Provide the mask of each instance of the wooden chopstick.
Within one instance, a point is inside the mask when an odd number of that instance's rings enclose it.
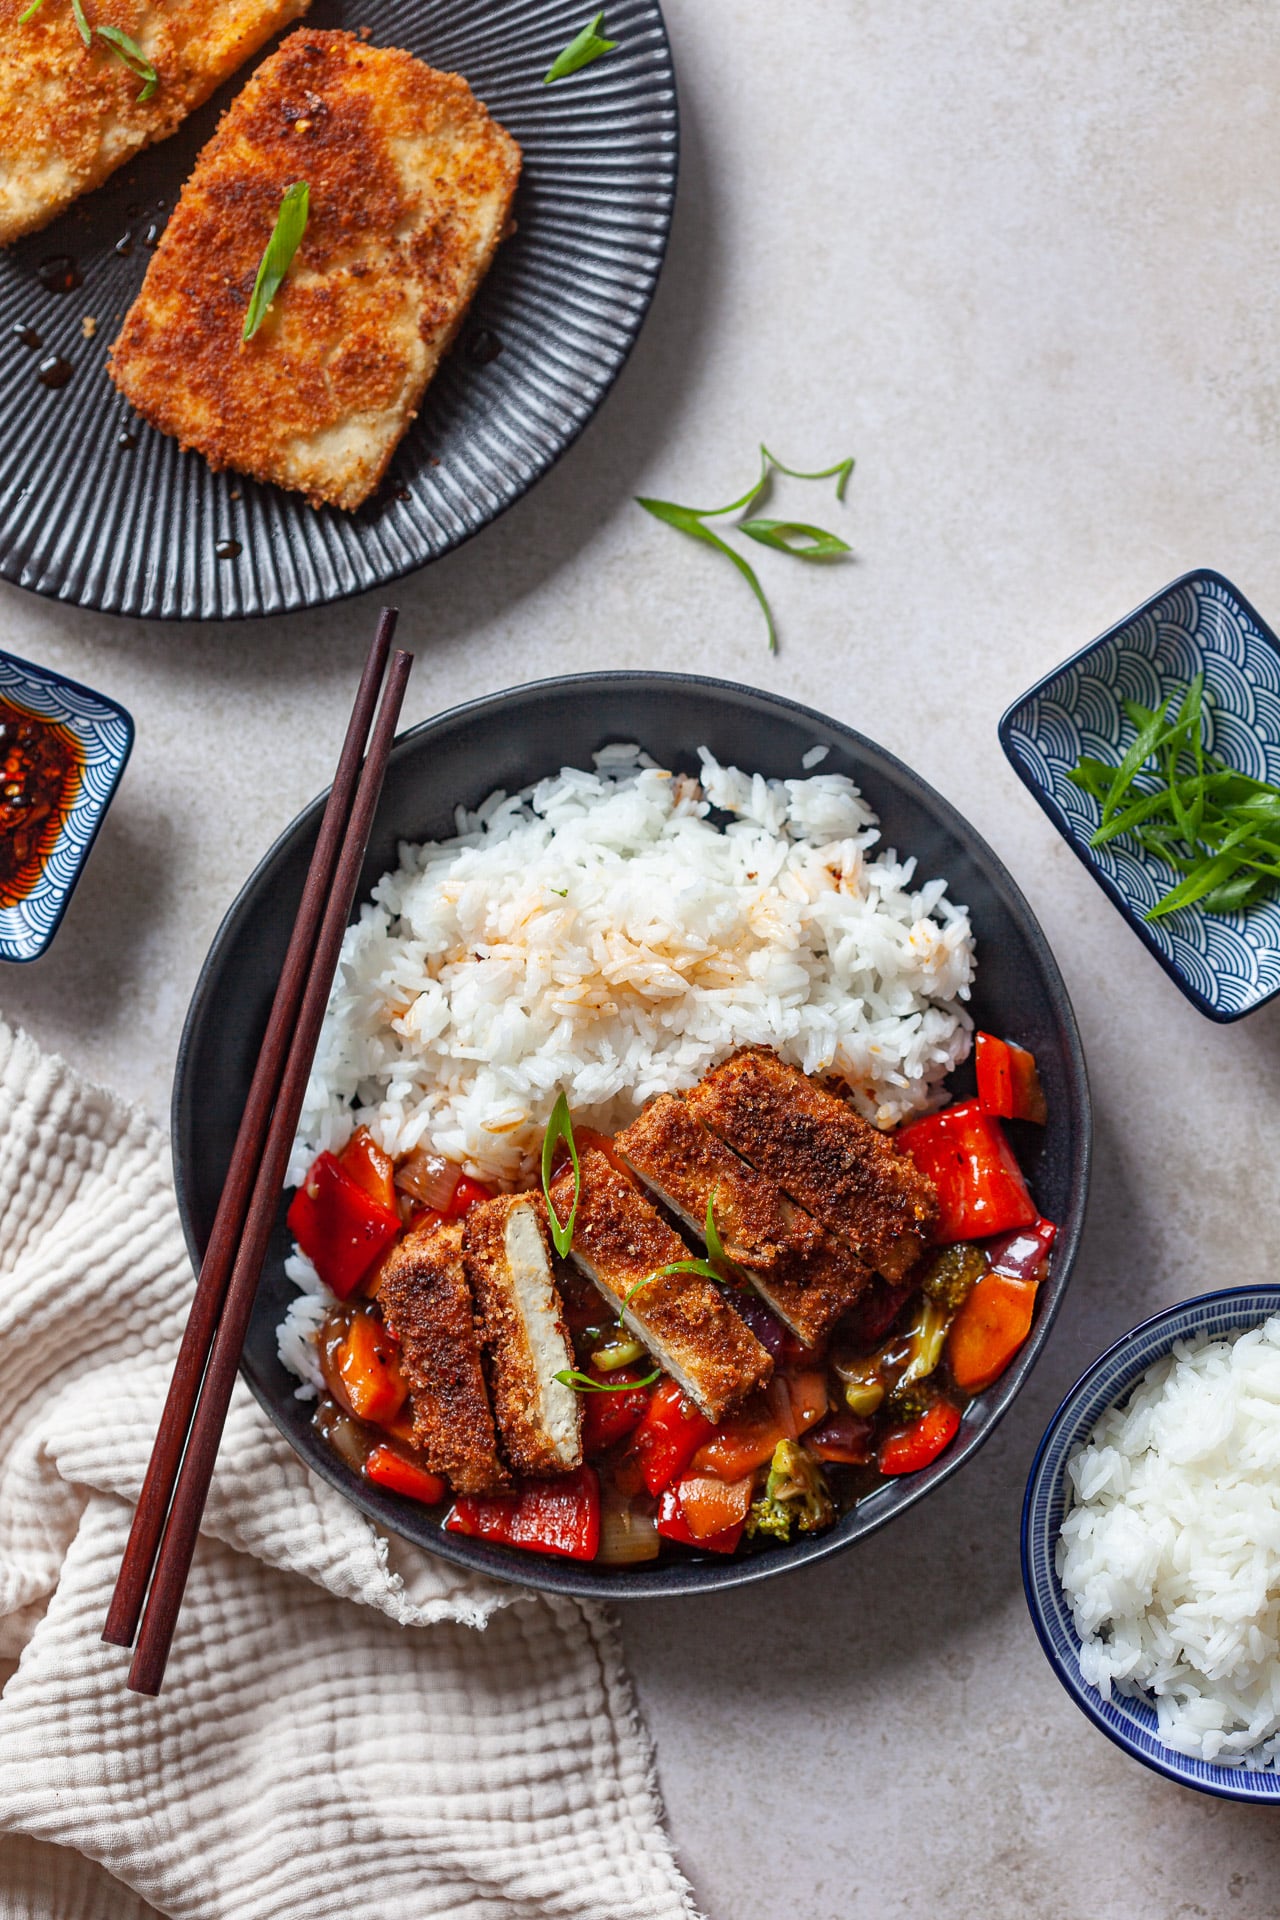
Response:
[[[280,1202],[283,1181],[390,754],[412,656],[399,650],[393,659],[351,811],[255,1180],[244,1226],[211,1349],[142,1618],[127,1685],[136,1692],[154,1695],[160,1691],[266,1250]]]
[[[368,654],[293,927],[164,1407],[101,1638],[112,1645],[132,1646],[248,1206],[254,1174],[258,1164],[350,813],[370,728],[398,616],[396,609],[383,610]]]

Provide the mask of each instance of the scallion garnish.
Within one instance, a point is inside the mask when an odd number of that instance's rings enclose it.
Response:
[[[1144,915],[1149,922],[1196,903],[1213,912],[1241,911],[1275,888],[1280,878],[1280,787],[1235,771],[1202,744],[1202,718],[1206,709],[1203,674],[1196,674],[1179,700],[1176,691],[1157,709],[1126,699],[1124,709],[1135,730],[1135,739],[1117,767],[1085,754],[1068,774],[1073,783],[1100,803],[1101,820],[1089,843],[1098,847],[1127,835],[1183,876]]]
[[[618,42],[600,37],[605,15],[601,10],[557,56],[544,78],[544,84],[549,84],[576,72],[616,47]]]
[[[567,1257],[571,1247],[580,1193],[580,1166],[566,1094],[561,1089],[553,1107],[543,1139],[541,1161],[542,1186],[549,1218],[549,1225],[554,1245],[561,1258]],[[566,1222],[560,1221],[551,1197],[552,1169],[556,1146],[562,1138],[567,1144],[574,1175],[573,1202]]]
[[[153,95],[158,84],[158,73],[153,64],[149,62],[138,43],[121,30],[113,26],[102,26],[94,29],[100,38],[106,40],[131,72],[143,81],[144,85],[136,97],[137,101],[144,101]]]
[[[692,1258],[668,1264],[644,1276],[631,1287],[621,1301],[617,1324],[623,1327],[625,1311],[637,1292],[661,1276],[686,1272],[709,1278],[719,1284],[725,1284],[728,1277],[722,1269],[731,1265],[725,1252],[714,1217],[715,1190],[708,1198],[704,1234],[709,1254],[709,1259]]]
[[[747,512],[767,489],[775,472],[794,478],[813,481],[836,478],[836,498],[842,501],[854,463],[852,456],[816,473],[788,468],[761,445],[762,466],[759,477],[742,497],[718,509],[696,509],[649,497],[637,497],[639,504],[654,517],[724,554],[745,578],[765,616],[770,651],[777,651],[777,633],[770,606],[756,572],[745,559],[705,523],[710,519]],[[739,520],[736,530],[757,542],[806,561],[827,561],[850,552],[849,545],[834,534],[806,523],[765,518]]]
[[[247,342],[255,335],[291,264],[305,232],[309,214],[309,186],[304,182],[290,184],[284,193],[273,231],[261,259],[241,338]]]
[[[641,1379],[613,1382],[601,1382],[577,1369],[562,1369],[553,1375],[554,1379],[578,1392],[623,1392],[646,1387],[657,1381],[661,1372],[657,1369]]]
[[[140,45],[132,37],[113,25],[91,26],[87,20],[82,0],[71,0],[73,18],[85,48],[90,49],[95,34],[106,42],[135,76],[145,82],[136,99],[144,102],[155,93],[159,80],[157,69],[146,57]],[[44,4],[44,0],[33,0],[18,16],[18,24],[24,24],[34,16]]]
[[[726,1266],[730,1264],[722,1242],[714,1214],[715,1199],[718,1192],[717,1186],[708,1197],[704,1227],[704,1236],[711,1262],[721,1266]]]

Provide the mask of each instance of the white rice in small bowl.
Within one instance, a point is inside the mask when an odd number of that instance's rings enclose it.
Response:
[[[1081,1643],[1081,1677],[1106,1700],[1115,1694],[1148,1700],[1156,1712],[1160,1739],[1173,1751],[1222,1765],[1270,1766],[1280,1754],[1280,1315],[1244,1332],[1175,1343],[1171,1353],[1148,1369],[1122,1403],[1108,1409],[1066,1464],[1071,1491],[1056,1550],[1056,1567]]]

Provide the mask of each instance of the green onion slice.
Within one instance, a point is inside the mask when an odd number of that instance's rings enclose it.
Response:
[[[577,1369],[563,1369],[554,1374],[554,1379],[580,1393],[593,1392],[607,1393],[628,1391],[649,1386],[660,1378],[660,1370],[656,1369],[642,1379],[616,1382],[601,1382]]]
[[[543,1139],[541,1159],[542,1186],[548,1212],[550,1230],[557,1253],[563,1258],[570,1253],[580,1194],[580,1166],[567,1099],[562,1089],[553,1107]],[[552,1171],[555,1149],[561,1138],[567,1143],[574,1174],[573,1202],[566,1222],[560,1221],[551,1198]]]
[[[86,19],[83,8],[82,0],[72,0],[72,9],[75,22],[85,47],[89,48],[92,42],[93,32]]]
[[[247,342],[256,334],[292,262],[303,237],[309,217],[309,186],[304,182],[292,183],[284,193],[273,231],[261,259],[241,338]]]
[[[834,534],[807,523],[765,518],[756,518],[739,523],[739,531],[759,543],[791,554],[803,560],[816,561],[834,557],[850,552],[849,544]]]
[[[155,93],[159,78],[156,68],[146,57],[138,43],[114,25],[95,28],[97,35],[109,43],[118,56],[135,76],[141,79],[144,83],[136,98],[139,102],[147,100]]]
[[[601,37],[605,14],[601,10],[594,17],[557,56],[544,78],[544,84],[550,84],[580,70],[617,46],[617,42]]]

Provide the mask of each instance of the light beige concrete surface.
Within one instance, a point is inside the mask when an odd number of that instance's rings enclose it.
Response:
[[[1097,1168],[1085,1252],[1048,1353],[1004,1428],[964,1475],[884,1534],[810,1576],[702,1604],[627,1610],[625,1628],[683,1861],[715,1920],[966,1920],[979,1914],[1077,1920],[1280,1915],[1280,1835],[1272,1815],[1196,1797],[1143,1773],[1092,1730],[1057,1687],[1035,1644],[1020,1595],[1016,1545],[1020,1490],[1042,1424],[1077,1369],[1127,1323],[1195,1289],[1268,1273],[1280,1180],[1280,1007],[1219,1030],[1184,1003],[1053,834],[998,753],[996,718],[1031,680],[1183,568],[1211,563],[1280,619],[1280,40],[1262,0],[961,0],[786,0],[667,0],[682,84],[683,179],[672,252],[655,307],[629,368],[594,426],[555,472],[477,542],[398,588],[405,637],[420,651],[410,718],[482,691],[561,670],[631,665],[690,666],[786,691],[861,727],[928,775],[996,845],[1039,912],[1080,1014],[1096,1102]],[[205,947],[237,886],[274,834],[327,777],[374,603],[224,630],[115,623],[0,591],[0,643],[110,689],[138,716],[137,755],[65,924],[48,958],[0,978],[3,1012],[159,1111],[164,1105],[182,1015]],[[859,456],[846,508],[788,484],[781,507],[849,531],[857,560],[828,571],[758,554],[782,627],[782,652],[769,658],[754,603],[726,564],[640,514],[633,493],[726,500],[747,484],[761,437],[796,465]]]

